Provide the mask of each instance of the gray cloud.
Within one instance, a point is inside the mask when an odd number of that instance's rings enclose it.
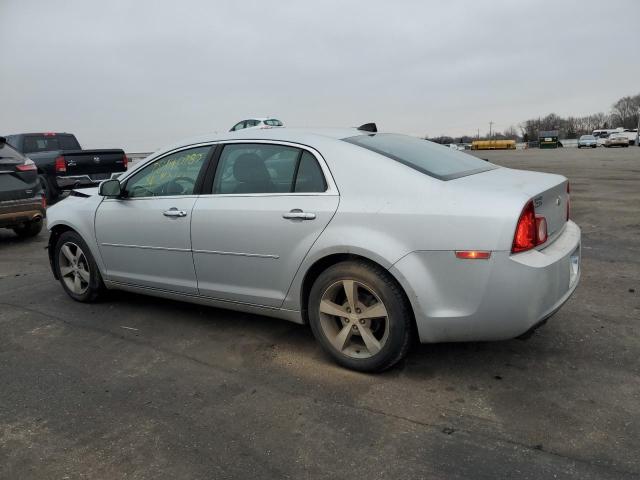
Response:
[[[584,114],[605,110],[619,97],[640,91],[638,7],[636,1],[495,1],[491,2],[355,1],[193,1],[69,1],[1,0],[0,5],[0,96],[0,132],[62,130],[75,132],[86,147],[122,146],[129,150],[151,150],[178,139],[210,131],[225,131],[241,118],[262,114],[278,116],[289,126],[347,126],[375,120],[383,129],[419,135],[486,131],[491,119],[499,130],[530,117],[553,112],[560,114]]]

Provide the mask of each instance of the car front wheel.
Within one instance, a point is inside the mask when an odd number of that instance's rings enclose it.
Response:
[[[61,234],[55,245],[54,258],[56,273],[66,293],[73,299],[80,302],[91,302],[97,300],[103,291],[104,287],[97,265],[87,245],[77,233],[70,231]]]
[[[409,305],[400,287],[387,271],[380,267],[363,261],[348,261],[331,266],[320,275],[312,287],[309,298],[309,319],[313,333],[323,348],[337,363],[348,368],[365,372],[377,372],[385,370],[393,366],[407,354],[413,334],[413,320]]]

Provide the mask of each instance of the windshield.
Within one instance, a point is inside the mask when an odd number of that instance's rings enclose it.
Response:
[[[497,167],[485,161],[468,154],[457,151],[419,138],[397,134],[373,134],[369,135],[361,135],[342,139],[345,141],[372,151],[404,164],[418,171],[441,180],[449,180],[493,169]]]
[[[592,135],[584,135],[579,138],[582,140],[595,140],[595,137]]]
[[[266,125],[276,127],[282,127],[283,125],[284,124],[280,121],[276,119],[268,119],[263,122],[266,124]]]

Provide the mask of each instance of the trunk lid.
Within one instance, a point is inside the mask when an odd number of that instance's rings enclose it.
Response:
[[[514,231],[520,214],[525,205],[529,200],[533,201],[536,215],[543,215],[547,222],[548,240],[541,247],[549,244],[560,232],[566,223],[567,205],[569,198],[567,187],[568,180],[563,176],[559,175],[500,167],[495,169],[451,181],[460,187],[477,192],[476,205],[482,205],[484,196],[499,196],[501,203],[508,202],[513,208],[508,209],[509,215],[513,217],[513,227]]]
[[[17,200],[32,198],[40,191],[37,174],[36,170],[21,171],[17,168],[25,164],[26,158],[5,143],[0,143],[0,201]]]

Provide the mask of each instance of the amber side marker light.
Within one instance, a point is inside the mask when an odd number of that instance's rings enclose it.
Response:
[[[484,260],[489,259],[491,255],[491,251],[481,251],[469,250],[467,251],[456,251],[455,254],[457,258],[462,259],[475,259]]]

